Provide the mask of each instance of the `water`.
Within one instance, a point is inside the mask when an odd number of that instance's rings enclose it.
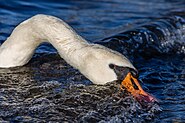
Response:
[[[103,86],[94,85],[76,70],[71,67],[62,59],[58,56],[55,49],[50,44],[44,44],[37,49],[35,55],[28,65],[21,67],[9,69],[0,69],[0,120],[3,122],[50,122],[48,121],[59,122],[65,121],[72,122],[149,122],[185,122],[185,95],[184,97],[185,89],[185,21],[185,1],[171,0],[154,0],[150,1],[144,0],[123,0],[97,0],[89,1],[81,0],[75,1],[70,0],[56,1],[50,0],[30,1],[16,0],[12,1],[2,0],[0,2],[0,44],[8,37],[15,26],[22,21],[36,14],[40,13],[53,15],[63,19],[68,23],[81,35],[90,41],[98,43],[120,52],[128,57],[137,68],[140,74],[139,78],[144,89],[160,100],[158,104],[154,104],[147,107],[143,107],[129,94],[125,91],[120,93],[117,86],[120,86],[113,82]]]

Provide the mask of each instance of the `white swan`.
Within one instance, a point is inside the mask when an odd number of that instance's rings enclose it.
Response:
[[[1,45],[0,50],[0,68],[6,68],[25,65],[31,58],[34,53],[35,49],[43,42],[48,42],[52,44],[57,50],[61,57],[65,60],[71,65],[76,68],[85,76],[95,84],[105,84],[112,81],[117,80],[122,81],[123,79],[122,85],[126,87],[134,96],[142,94],[142,95],[147,96],[150,101],[154,100],[154,98],[142,90],[141,86],[139,84],[135,78],[137,74],[137,71],[134,66],[130,63],[128,59],[119,53],[104,47],[100,45],[94,44],[89,43],[75,32],[70,26],[63,21],[55,17],[46,15],[36,15],[18,25],[13,31],[10,37]]]

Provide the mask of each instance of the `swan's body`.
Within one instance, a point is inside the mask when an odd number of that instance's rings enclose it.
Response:
[[[0,68],[6,68],[20,66],[24,65],[28,63],[34,53],[35,49],[43,42],[48,42],[52,44],[57,50],[61,57],[65,60],[71,65],[76,68],[85,76],[95,84],[105,84],[112,81],[117,80],[122,81],[122,85],[126,87],[136,98],[140,97],[139,99],[143,100],[143,95],[145,100],[153,101],[155,99],[143,91],[136,78],[137,71],[127,58],[117,52],[96,44],[91,44],[89,43],[75,32],[70,26],[61,20],[55,17],[46,15],[37,15],[23,22],[16,27],[13,31],[11,35],[0,47]]]

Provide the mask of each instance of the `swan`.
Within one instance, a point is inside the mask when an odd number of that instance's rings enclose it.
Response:
[[[26,20],[21,23],[14,29],[12,33],[0,47],[0,68],[8,68],[12,67],[21,66],[27,64],[33,55],[35,50],[40,44],[44,42],[48,42],[52,44],[57,50],[60,56],[69,64],[80,71],[83,75],[95,84],[99,84],[103,85],[109,82],[116,81],[120,82],[120,87],[125,88],[135,97],[139,100],[145,100],[149,102],[152,102],[156,100],[153,96],[144,91],[137,80],[138,74],[137,70],[126,57],[121,54],[117,52],[100,45],[88,43],[85,39],[80,36],[66,23],[62,20],[56,17],[48,15],[38,14]]]

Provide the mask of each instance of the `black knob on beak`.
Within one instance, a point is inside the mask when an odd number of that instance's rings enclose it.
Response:
[[[138,71],[133,69],[130,70],[131,75],[135,78],[138,78],[139,76]]]
[[[121,81],[124,80],[128,73],[130,72],[131,74],[134,78],[138,78],[138,71],[132,68],[120,66],[113,64],[109,64],[109,66],[112,70],[113,69],[117,76],[117,80]]]

